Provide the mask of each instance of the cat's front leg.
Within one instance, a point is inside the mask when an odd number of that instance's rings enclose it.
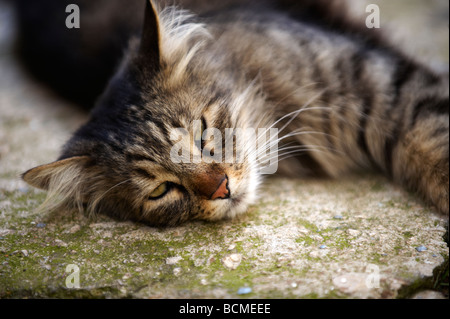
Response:
[[[428,202],[436,206],[439,211],[445,214],[449,214],[449,100],[448,75],[444,76],[438,75],[419,65],[409,63],[408,68],[397,66],[397,70],[408,69],[409,72],[398,73],[398,77],[391,80],[391,84],[388,90],[391,102],[386,108],[375,105],[373,112],[377,114],[369,118],[365,129],[371,131],[365,133],[366,142],[371,143],[371,136],[381,137],[377,146],[370,145],[368,156],[376,159],[379,167],[396,182],[404,186],[409,190],[415,192]]]
[[[436,206],[441,213],[449,214],[449,123],[448,110],[449,100],[440,100],[429,98],[415,103],[411,121],[405,130],[401,130],[387,139],[385,153],[387,170],[394,180],[404,185],[409,189],[417,192],[428,201]],[[447,115],[443,114],[446,110]]]

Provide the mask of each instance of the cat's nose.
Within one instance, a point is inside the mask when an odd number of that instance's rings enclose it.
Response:
[[[197,177],[195,182],[196,186],[195,189],[196,193],[210,200],[225,199],[230,198],[230,193],[228,185],[228,179],[227,175],[217,174],[212,173]]]
[[[230,197],[230,192],[228,186],[228,179],[226,175],[225,176],[220,183],[219,187],[217,189],[213,194],[210,199],[212,200],[221,199],[226,199]]]

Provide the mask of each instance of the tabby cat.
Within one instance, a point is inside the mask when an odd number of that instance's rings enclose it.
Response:
[[[152,225],[175,225],[192,219],[215,220],[232,217],[244,212],[257,198],[258,186],[261,182],[260,165],[251,155],[257,152],[254,144],[233,140],[234,151],[244,154],[243,163],[173,163],[169,153],[177,141],[170,137],[173,129],[184,128],[194,137],[189,147],[194,154],[206,150],[213,153],[215,144],[207,140],[196,143],[207,128],[217,128],[225,135],[226,128],[279,128],[277,141],[268,139],[266,147],[278,142],[279,173],[302,176],[327,176],[336,178],[352,170],[375,168],[406,188],[415,192],[446,215],[449,209],[449,77],[433,71],[396,48],[376,30],[369,29],[347,16],[342,1],[293,0],[222,1],[179,1],[177,8],[162,1],[142,1],[142,6],[122,1],[119,10],[108,9],[110,20],[104,15],[90,20],[106,26],[108,21],[116,21],[118,26],[128,25],[125,35],[129,43],[120,63],[92,112],[89,121],[78,130],[66,144],[58,161],[31,169],[22,178],[31,185],[48,191],[45,209],[77,208],[82,211],[103,213],[121,219],[129,219]],[[101,53],[97,62],[111,72],[114,62],[108,62],[108,50]],[[113,35],[96,33],[97,46]],[[131,9],[133,19],[119,22],[120,12],[128,16]],[[136,30],[141,13],[145,11],[141,33]],[[202,121],[200,132],[191,129],[193,121]],[[86,72],[82,76],[86,81],[97,74]],[[86,71],[81,55],[79,69]],[[110,46],[112,56],[121,51]],[[80,6],[82,18],[87,4]],[[91,88],[102,85],[83,86],[86,92]],[[82,19],[81,29],[69,32],[84,32]]]

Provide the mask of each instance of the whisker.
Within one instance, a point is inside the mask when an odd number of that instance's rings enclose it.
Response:
[[[332,151],[334,151],[326,147],[314,147],[310,146],[306,145],[308,146],[301,146],[297,148],[292,148],[284,150],[289,152],[284,152],[280,153],[274,152],[268,154],[258,159],[261,160],[265,161],[269,160],[265,158],[268,156],[272,156],[268,159],[271,160],[275,159],[278,157],[282,157],[296,151],[305,151],[303,152],[310,151],[315,151],[323,153],[328,154]],[[272,154],[277,154],[275,155]]]
[[[289,94],[288,94],[283,98],[273,105],[271,109],[274,110],[283,102],[287,99],[291,97],[300,91],[305,89],[311,86],[314,86],[321,83],[319,82],[312,82],[310,83],[305,85],[301,87],[299,87],[294,90]],[[291,114],[296,112],[295,110],[294,112],[287,114],[284,116],[282,117],[284,118],[288,117]],[[258,123],[259,125],[264,120],[262,119],[260,119]],[[273,127],[274,123],[270,128]]]
[[[278,163],[287,159],[290,158],[294,157],[294,155],[303,153],[304,152],[310,151],[309,149],[307,150],[298,150],[290,152],[291,153],[284,154],[284,156],[280,158],[276,157],[274,158],[277,159],[277,163]],[[319,150],[310,150],[313,151],[322,152],[323,154],[323,151]],[[265,161],[268,162],[269,162],[273,160],[272,158],[271,160]]]
[[[283,116],[272,124],[271,126],[264,131],[264,134],[280,122],[285,119],[291,116],[291,118],[279,131],[279,133],[283,131],[299,114],[306,111],[330,109],[329,107],[308,107],[312,102],[320,96],[324,92],[320,92],[320,93],[314,96],[306,103],[300,108]]]
[[[280,142],[286,139],[286,138],[303,135],[310,135],[314,134],[328,136],[333,137],[335,137],[331,135],[323,132],[311,131],[302,131],[296,130],[278,139],[273,141],[269,141],[269,142],[262,146],[259,146],[250,153],[249,155],[253,156],[254,154],[258,155],[266,153],[268,149],[270,149],[275,145]],[[294,141],[282,146],[285,147],[289,145],[297,142]],[[279,151],[283,150],[279,148],[278,151]],[[302,146],[304,145],[300,145],[298,146]]]

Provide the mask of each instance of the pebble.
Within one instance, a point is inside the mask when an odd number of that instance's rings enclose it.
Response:
[[[360,235],[360,231],[353,229],[347,229],[346,233],[353,237],[356,237]]]
[[[181,268],[174,268],[173,271],[173,273],[175,276],[179,276],[181,274],[182,270]]]
[[[127,273],[122,277],[122,280],[127,280],[131,278],[133,276],[131,274]]]
[[[240,289],[239,287],[237,294],[240,295],[250,294],[252,292],[252,288],[248,287],[241,287]]]
[[[29,190],[30,189],[26,186],[22,186],[24,187],[19,187],[18,190],[22,193],[27,193]]]
[[[418,252],[423,252],[429,250],[424,246],[420,246],[415,248]]]
[[[81,229],[80,225],[75,225],[71,227],[68,231],[69,233],[73,234],[77,232]]]
[[[236,269],[240,264],[242,259],[242,255],[240,254],[230,254],[232,255],[225,256],[222,260],[224,266],[230,269]]]
[[[241,257],[243,257],[239,254],[232,254],[230,257],[231,260],[235,262],[239,262],[241,261]]]
[[[184,231],[180,230],[177,230],[173,233],[174,237],[182,237],[184,235]]]
[[[55,242],[56,245],[60,247],[68,247],[68,244],[63,241],[59,239],[56,239]]]
[[[125,295],[127,294],[127,292],[126,288],[122,287],[121,289],[120,287],[120,292]]]
[[[105,238],[111,238],[113,237],[113,233],[110,231],[105,231],[104,233],[103,231],[102,237]]]
[[[169,265],[174,265],[176,264],[183,259],[182,257],[178,256],[176,257],[171,257],[166,259],[166,264]]]

